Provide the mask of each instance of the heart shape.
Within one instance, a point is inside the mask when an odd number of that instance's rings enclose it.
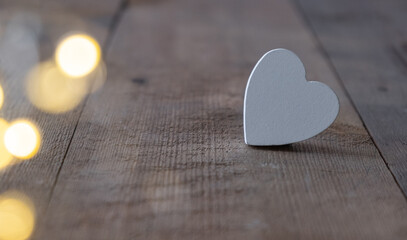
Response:
[[[283,145],[301,141],[312,137],[323,131],[331,125],[337,117],[339,110],[339,102],[335,93],[326,85],[320,82],[306,80],[304,67],[300,59],[291,51],[284,49],[275,49],[266,53],[258,62],[254,68],[250,76],[246,87],[244,103],[244,135],[246,144],[258,146]]]

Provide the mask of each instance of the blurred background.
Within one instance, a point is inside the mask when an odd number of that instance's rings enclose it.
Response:
[[[29,239],[47,212],[64,162],[73,140],[86,104],[90,97],[102,92],[104,97],[94,98],[95,106],[107,108],[110,112],[96,114],[96,108],[90,108],[86,116],[99,116],[97,124],[104,124],[104,116],[130,122],[115,115],[130,111],[135,117],[145,106],[156,107],[156,102],[145,103],[136,110],[113,101],[119,96],[127,94],[128,82],[117,84],[123,78],[139,86],[134,95],[144,93],[144,99],[153,99],[156,95],[164,96],[165,102],[188,99],[192,110],[199,92],[219,94],[213,99],[226,105],[227,116],[214,122],[231,121],[220,128],[240,128],[240,112],[242,93],[249,73],[259,57],[271,48],[288,47],[300,55],[307,67],[313,66],[307,74],[308,79],[326,82],[339,91],[339,97],[342,105],[340,121],[352,127],[361,125],[355,114],[354,107],[385,159],[404,194],[407,190],[406,174],[407,168],[401,159],[406,156],[407,122],[407,1],[401,0],[349,0],[341,1],[329,0],[221,1],[131,0],[0,0],[0,239]],[[156,89],[141,88],[147,85],[146,76],[150,76]],[[232,142],[240,137],[238,131],[228,131],[234,136],[226,140]],[[82,128],[96,124],[85,118]],[[174,115],[181,111],[174,102]],[[132,130],[121,129],[125,135]],[[81,170],[82,163],[74,166]],[[108,139],[113,146],[116,140]],[[103,93],[106,85],[111,87]],[[96,142],[104,140],[90,138]],[[111,46],[116,43],[114,52]],[[136,151],[131,147],[130,154]],[[82,191],[75,189],[74,194]],[[178,175],[175,182],[180,182]]]
[[[6,175],[8,170],[14,166],[21,170],[16,170],[16,174],[24,176],[24,168],[33,168],[28,162],[40,152],[61,147],[60,143],[54,139],[47,140],[49,127],[52,125],[63,130],[74,127],[76,123],[72,116],[78,115],[81,105],[86,99],[88,95],[97,91],[102,87],[106,79],[107,71],[103,58],[103,53],[101,44],[105,43],[114,12],[119,6],[119,1],[98,1],[89,6],[92,2],[80,1],[27,1],[0,1],[0,147],[0,175]],[[10,186],[2,182],[0,200],[0,239],[29,239],[34,229],[37,210],[30,197],[18,187],[19,183],[16,179]],[[52,164],[53,159],[49,159],[46,164]]]

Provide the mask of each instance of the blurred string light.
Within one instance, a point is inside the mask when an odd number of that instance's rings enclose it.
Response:
[[[105,61],[100,61],[98,66],[97,67],[89,76],[87,82],[89,87],[88,89],[90,93],[94,93],[95,92],[102,88],[106,80],[107,74],[106,66],[104,62]]]
[[[97,67],[101,57],[100,47],[96,40],[89,36],[84,34],[76,34],[67,37],[60,42],[56,50],[55,57],[57,64],[64,73],[71,77],[77,78],[78,77],[82,77],[90,73]]]
[[[106,68],[101,58],[101,52],[100,47],[96,40],[89,36],[84,34],[72,34],[61,40],[56,49],[54,60],[47,61],[35,66],[27,76],[27,81],[26,88],[28,97],[34,106],[45,112],[56,114],[67,112],[77,107],[82,101],[88,93],[94,92],[102,87],[106,78]]]
[[[8,166],[12,164],[13,157],[9,151],[6,148],[4,140],[4,135],[9,125],[7,121],[3,119],[0,119],[0,170],[4,169]]]
[[[34,106],[48,113],[61,113],[69,111],[75,108],[84,98],[87,92],[87,82],[80,79],[74,79],[64,74],[60,70],[53,62],[44,62],[34,68],[28,76],[27,80],[27,93],[28,97]]]
[[[21,240],[28,239],[31,235],[33,231],[35,224],[35,211],[32,202],[24,194],[14,191],[10,191],[0,195],[0,239],[5,240]]]
[[[6,130],[4,134],[4,144],[8,152],[15,157],[21,159],[28,159],[34,156],[38,151],[40,146],[41,140],[40,134],[37,128],[34,124],[27,120],[21,119],[22,120],[17,120],[11,123]]]

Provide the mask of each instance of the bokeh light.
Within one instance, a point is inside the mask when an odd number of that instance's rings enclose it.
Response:
[[[2,106],[4,101],[4,95],[3,88],[1,86],[0,84],[0,110]]]
[[[7,121],[3,119],[0,118],[0,170],[4,169],[10,165],[12,164],[13,156],[8,151],[5,146],[4,139],[4,135],[9,125]]]
[[[77,107],[88,94],[94,92],[102,87],[106,79],[106,67],[101,58],[101,52],[100,47],[96,40],[85,34],[71,34],[59,43],[55,52],[55,61],[46,61],[34,67],[27,76],[27,81],[26,88],[28,97],[32,104],[42,111],[55,114],[67,112]]]
[[[7,129],[4,135],[4,140],[5,146],[9,153],[16,157],[20,159],[28,159],[34,156],[38,152],[40,145],[41,139],[40,134],[37,128],[34,124],[27,120],[17,120],[11,123]]]
[[[66,74],[71,77],[82,77],[90,73],[98,66],[101,56],[100,47],[96,40],[89,36],[84,34],[75,34],[67,37],[60,42],[56,50],[55,56],[56,62],[59,68]]]
[[[97,67],[91,74],[87,76],[87,80],[89,83],[89,92],[92,93],[93,93],[101,89],[105,82],[107,77],[107,69],[105,64],[104,61],[100,61],[99,65]]]
[[[13,191],[11,192],[6,192],[0,196],[0,239],[5,240],[21,240],[28,239],[31,235],[33,231],[35,224],[35,213],[33,205],[29,198],[22,194],[18,192]]]
[[[86,95],[89,90],[89,83],[87,79],[79,78],[71,78],[65,74],[63,74],[59,68],[51,61],[42,63],[34,68],[27,77],[27,83],[26,88],[28,97],[32,104],[41,110],[50,113],[54,113],[54,114],[67,112],[77,107]]]

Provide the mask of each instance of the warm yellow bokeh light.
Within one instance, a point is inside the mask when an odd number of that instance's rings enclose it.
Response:
[[[60,42],[56,50],[55,56],[56,62],[58,66],[63,72],[71,77],[82,77],[92,72],[96,68],[100,61],[101,55],[100,47],[96,40],[89,36],[84,34],[76,34],[67,37]]]
[[[54,113],[54,114],[67,112],[77,107],[89,91],[89,82],[87,78],[71,78],[65,74],[63,74],[59,68],[52,62],[44,62],[34,68],[27,77],[27,83],[26,88],[28,97],[32,104],[41,110],[50,113]]]
[[[4,142],[4,135],[9,125],[7,121],[3,119],[0,119],[0,170],[1,170],[11,165],[13,158],[6,148]]]
[[[41,139],[40,134],[36,126],[32,123],[27,120],[18,120],[10,124],[6,131],[4,135],[4,140],[5,146],[9,153],[18,158],[23,159],[28,159],[34,156],[38,152],[40,145]]]
[[[4,93],[2,88],[0,84],[0,110],[2,106],[4,101]]]
[[[35,214],[33,205],[29,199],[21,193],[15,192],[9,192],[1,195],[0,198],[0,240],[21,240],[28,239],[32,233],[34,228],[35,222]]]
[[[101,89],[105,82],[107,77],[107,71],[105,63],[102,61],[101,60],[98,66],[92,73],[93,74],[88,75],[86,81],[88,81],[89,91],[89,93],[93,93],[96,92]]]

